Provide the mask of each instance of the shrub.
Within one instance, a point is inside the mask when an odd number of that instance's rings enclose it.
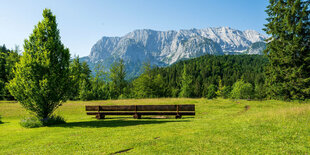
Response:
[[[36,117],[29,117],[21,120],[20,125],[27,128],[34,128],[38,127],[54,125],[58,124],[62,124],[66,123],[64,119],[62,117],[58,116],[52,116],[49,118],[45,119],[41,119],[41,120]]]
[[[42,122],[44,126],[56,125],[57,124],[62,124],[66,123],[63,117],[59,116],[56,116],[55,115],[51,116],[51,117],[47,119],[43,119]]]
[[[253,88],[251,84],[249,83],[244,82],[243,80],[241,80],[237,81],[232,87],[231,96],[231,98],[236,99],[248,99],[252,98],[253,94]]]
[[[34,117],[27,117],[29,118],[22,119],[20,123],[20,125],[27,128],[31,128],[42,127],[43,125],[43,124],[38,118]]]

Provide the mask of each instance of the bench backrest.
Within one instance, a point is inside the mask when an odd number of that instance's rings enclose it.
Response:
[[[185,105],[106,105],[90,106],[86,106],[86,111],[195,111],[195,105],[193,104],[189,104]]]

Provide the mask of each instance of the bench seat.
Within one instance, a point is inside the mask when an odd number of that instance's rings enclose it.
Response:
[[[181,118],[183,114],[184,115],[195,115],[195,105],[193,104],[189,104],[185,105],[110,105],[112,106],[104,105],[90,106],[86,106],[87,115],[96,115],[96,119],[101,119],[105,118],[105,115],[133,115],[134,118],[141,118],[142,115],[175,115],[177,119],[178,118]]]

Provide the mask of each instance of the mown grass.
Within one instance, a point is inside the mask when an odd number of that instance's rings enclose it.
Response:
[[[24,128],[19,125],[20,120],[30,115],[17,103],[13,102],[0,102],[0,114],[2,117],[3,124],[0,124],[0,154],[109,154],[124,150],[124,154],[310,154],[310,103],[299,103],[276,101],[247,101],[241,100],[237,101],[221,99],[210,100],[202,99],[147,99],[133,100],[116,100],[83,102],[81,101],[71,101],[65,104],[56,111],[56,114],[63,116],[67,122],[66,124],[37,128]],[[149,117],[142,117],[147,119],[136,120],[129,116],[113,117],[108,115],[106,120],[96,120],[92,116],[86,115],[85,109],[85,105],[97,105],[100,104],[189,104],[196,104],[196,117],[183,117],[183,119],[174,119],[173,117],[166,119],[152,119]],[[247,105],[251,106],[247,111],[244,107]]]

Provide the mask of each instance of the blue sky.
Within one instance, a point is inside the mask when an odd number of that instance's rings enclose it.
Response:
[[[70,49],[70,53],[82,56],[88,55],[92,46],[103,36],[122,36],[136,29],[173,30],[227,26],[233,28],[242,30],[251,29],[259,32],[265,34],[262,30],[266,21],[267,16],[264,10],[268,4],[268,0],[26,0],[2,0],[0,4],[0,44],[6,44],[7,48],[12,48],[17,44],[23,50],[23,41],[27,38],[32,31],[34,27],[42,18],[42,12],[44,8],[50,8],[56,16],[63,44]]]

